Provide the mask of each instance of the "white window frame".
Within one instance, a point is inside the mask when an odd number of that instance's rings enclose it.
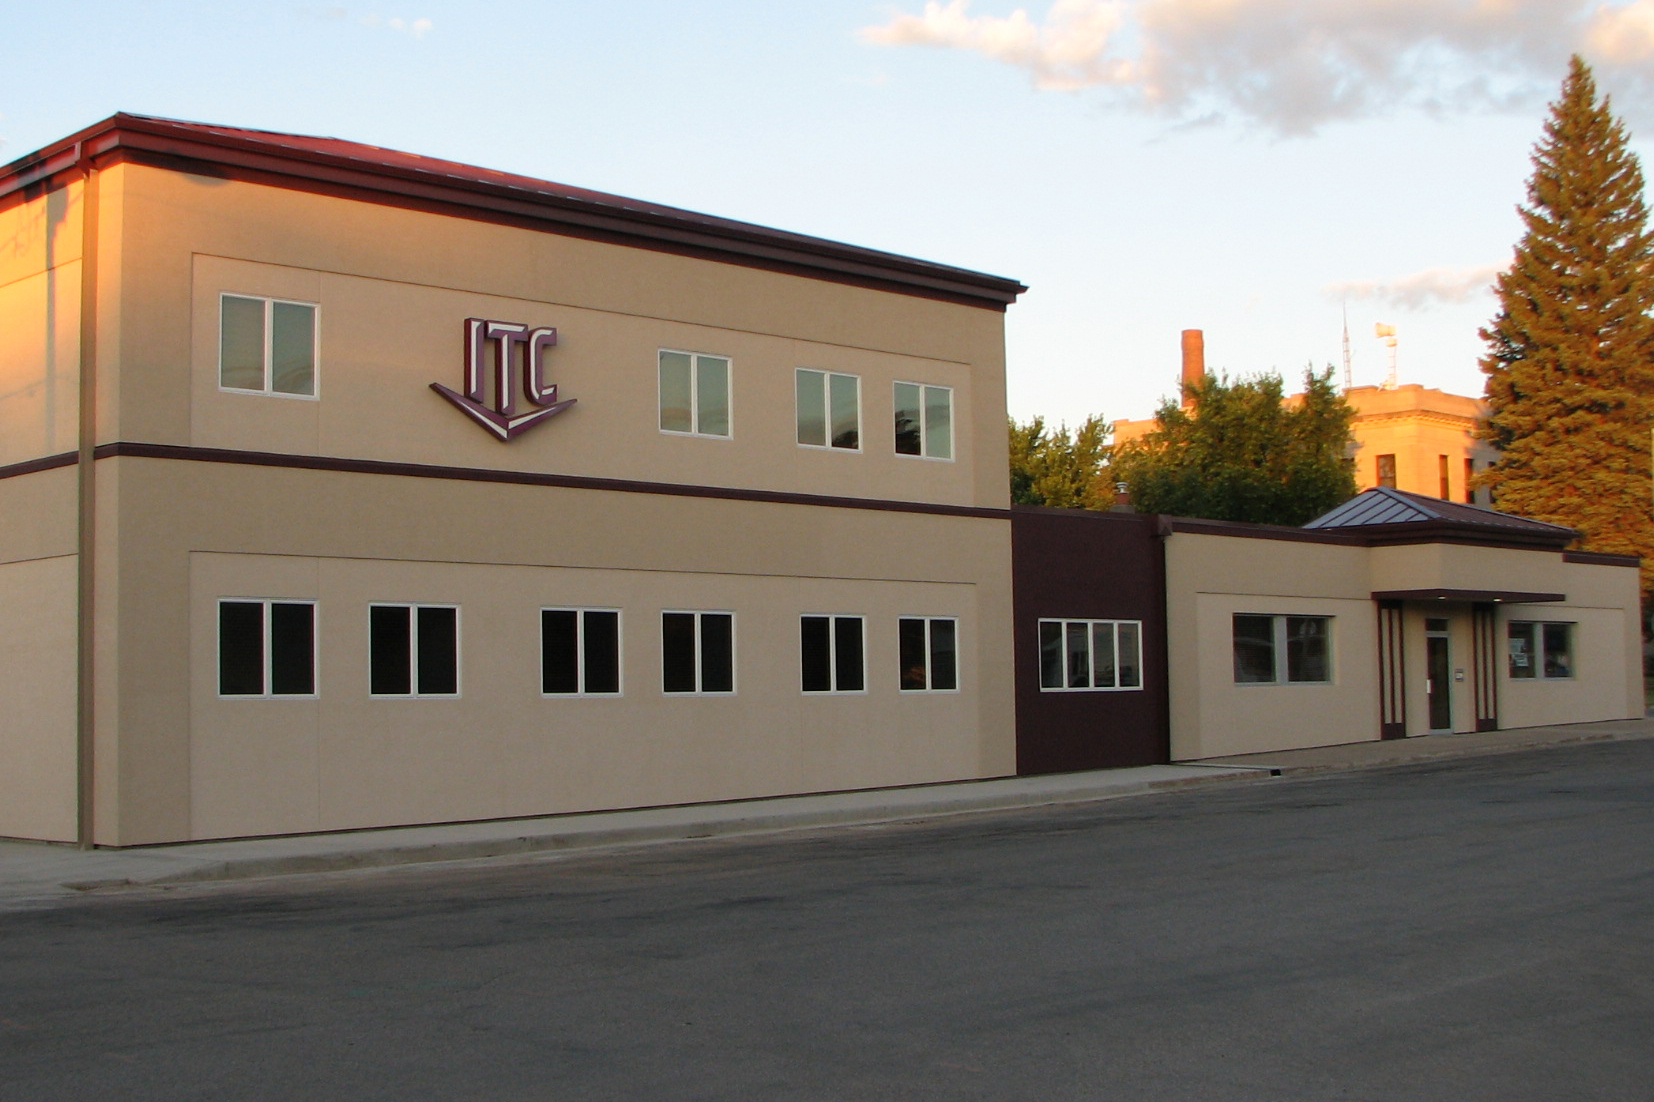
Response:
[[[1143,659],[1143,622],[1138,620],[1114,619],[1052,618],[1039,618],[1036,633],[1036,645],[1038,649],[1038,668],[1041,692],[1139,692],[1145,690],[1146,676]],[[1093,684],[1082,686],[1068,686],[1067,659],[1067,630],[1070,625],[1085,625],[1086,631],[1088,682],[1095,682],[1096,668],[1094,649],[1095,629],[1100,626],[1111,627],[1115,651],[1115,684],[1111,686],[1100,686]],[[1057,624],[1063,647],[1063,686],[1045,686],[1044,678],[1043,627],[1047,624]],[[1120,657],[1119,630],[1123,624],[1136,627],[1136,667],[1138,674],[1138,685],[1124,686],[1119,684]]]
[[[1524,683],[1569,682],[1577,680],[1576,664],[1577,658],[1577,621],[1543,621],[1510,619],[1506,625],[1507,654],[1505,672],[1507,680]],[[1534,628],[1535,645],[1532,655],[1534,674],[1531,678],[1510,674],[1509,653],[1510,629],[1519,625],[1530,625]],[[1547,658],[1549,651],[1545,641],[1545,631],[1546,627],[1563,627],[1567,629],[1568,643],[1567,650],[1568,672],[1562,676],[1551,675],[1546,672]]]
[[[219,309],[217,323],[216,383],[221,393],[251,395],[307,401],[319,401],[321,385],[321,365],[320,344],[321,328],[319,303],[231,291],[222,291],[219,295]],[[264,307],[263,346],[263,366],[264,386],[260,389],[230,387],[224,386],[223,343],[223,300],[233,298],[262,302]],[[312,329],[312,393],[300,394],[273,390],[273,374],[274,306],[277,304],[304,306],[312,310],[314,319]]]
[[[576,614],[576,647],[578,691],[571,693],[545,692],[544,685],[545,635],[543,615],[539,619],[539,664],[540,696],[545,699],[616,699],[625,696],[625,651],[624,636],[625,630],[623,610],[617,607],[556,605],[541,607],[540,612],[572,612]],[[616,615],[616,641],[617,690],[613,692],[589,692],[586,688],[587,647],[585,632],[585,616],[587,612],[610,613]]]
[[[1231,614],[1231,671],[1234,645],[1233,622],[1235,617],[1242,616],[1272,619],[1272,666],[1274,679],[1269,681],[1243,681],[1235,679],[1231,682],[1239,688],[1270,687],[1327,686],[1336,684],[1336,661],[1335,616],[1319,614],[1243,612]],[[1327,676],[1319,680],[1290,680],[1287,623],[1289,619],[1321,620],[1327,624],[1325,633]]]
[[[732,609],[693,609],[671,608],[661,610],[661,694],[673,698],[708,697],[726,698],[736,696],[739,689],[738,656],[738,618]],[[667,690],[664,683],[664,633],[665,617],[671,614],[694,616],[694,633],[693,648],[695,689],[691,691]],[[728,616],[730,621],[730,690],[705,690],[702,666],[702,619],[708,615]]]
[[[804,619],[826,619],[828,623],[828,663],[830,689],[822,690],[802,689],[803,658],[801,638],[799,660],[801,694],[807,696],[864,696],[869,692],[866,617],[859,614],[850,614],[815,612],[800,613],[799,621],[801,630]],[[837,648],[838,621],[857,621],[860,630],[861,689],[841,689]]]
[[[892,428],[894,433],[894,411],[900,405],[895,398],[895,388],[903,385],[917,387],[920,391],[919,425],[920,439],[920,452],[916,455],[895,450],[893,437],[892,444],[894,454],[904,459],[951,463],[955,461],[959,452],[959,435],[955,413],[954,390],[952,386],[915,382],[907,380],[895,380],[892,385],[893,413]],[[939,456],[931,454],[932,444],[925,411],[928,407],[928,392],[935,390],[945,391],[948,395],[949,425],[949,456]]]
[[[950,616],[935,616],[913,614],[898,616],[898,657],[900,652],[900,624],[904,621],[919,621],[924,624],[925,646],[925,686],[921,688],[906,688],[901,685],[902,670],[898,664],[897,686],[900,693],[915,695],[927,694],[936,695],[956,695],[962,692],[963,679],[963,650],[958,618]],[[955,687],[951,689],[941,689],[933,687],[933,678],[931,666],[933,624],[947,622],[954,625],[954,671]]]
[[[712,440],[734,440],[733,380],[733,358],[725,355],[672,348],[658,348],[657,353],[656,373],[657,391],[657,427],[662,434],[680,437],[691,437]],[[659,424],[664,397],[660,387],[660,357],[663,353],[690,357],[690,430],[667,429]],[[725,395],[728,432],[722,434],[703,432],[698,429],[700,421],[699,384],[700,362],[704,359],[721,360],[725,365]]]
[[[451,700],[463,697],[463,613],[460,605],[447,603],[378,601],[369,603],[369,670],[369,698],[383,700],[407,700],[412,699]],[[410,692],[405,693],[376,693],[372,691],[372,612],[373,608],[404,608],[410,610],[410,632],[408,652]],[[454,636],[455,691],[451,693],[423,693],[419,691],[418,663],[419,649],[418,613],[419,609],[451,609],[455,611]]]
[[[214,604],[215,622],[215,694],[221,700],[316,700],[320,694],[319,661],[320,639],[319,601],[315,599],[264,598],[258,597],[227,596],[218,598]],[[262,652],[263,664],[262,679],[263,691],[256,694],[227,694],[222,692],[223,639],[221,605],[228,604],[257,604],[262,606]],[[273,619],[270,606],[277,605],[307,605],[312,608],[311,665],[312,692],[307,693],[276,693],[272,691],[273,649]]]
[[[863,452],[865,439],[861,380],[861,376],[849,373],[832,371],[822,368],[811,368],[801,367],[795,369],[795,442],[797,438],[798,418],[800,412],[796,406],[799,377],[807,373],[820,377],[825,423],[823,444],[797,443],[798,447],[819,451],[835,452],[847,454],[859,454]],[[852,448],[833,444],[833,423],[831,397],[831,380],[835,377],[854,379],[856,386],[856,423],[857,445]]]

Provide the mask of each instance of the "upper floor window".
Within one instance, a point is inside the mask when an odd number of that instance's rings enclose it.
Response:
[[[1041,691],[1142,689],[1141,622],[1135,621],[1076,620],[1041,620],[1039,624]]]
[[[1235,683],[1243,684],[1324,683],[1331,682],[1330,617],[1235,614],[1233,618],[1233,658]]]
[[[851,450],[859,450],[859,377],[852,375],[800,368],[796,372],[797,440],[800,445]]]
[[[894,417],[895,451],[899,454],[941,459],[953,459],[952,408],[952,389],[947,387],[898,382],[894,386]]]
[[[1397,486],[1397,477],[1396,456],[1391,454],[1376,455],[1375,481],[1377,486],[1395,489]]]
[[[224,390],[302,397],[317,396],[318,331],[316,305],[312,304],[225,293],[220,296],[220,334],[219,383]]]
[[[661,432],[720,437],[730,437],[730,360],[724,357],[677,351],[662,350],[659,354],[659,393],[660,427]]]
[[[375,696],[451,697],[459,695],[459,609],[452,605],[370,605],[370,693]]]
[[[1509,677],[1524,679],[1568,679],[1573,677],[1572,638],[1574,624],[1565,622],[1539,622],[1511,621],[1508,626]]]
[[[241,697],[314,696],[316,692],[315,645],[315,602],[305,601],[282,601],[255,599],[226,599],[218,602],[219,633],[218,638],[219,695]]]

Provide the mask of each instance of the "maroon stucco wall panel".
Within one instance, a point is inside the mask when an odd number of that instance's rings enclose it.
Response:
[[[1169,741],[1165,629],[1164,554],[1157,517],[1125,513],[1101,513],[1020,507],[1012,509],[1015,663],[1018,773],[1022,775],[1168,763]],[[1135,691],[1041,692],[1039,681],[1038,622],[1049,619],[1137,620],[1143,624],[1143,689]]]

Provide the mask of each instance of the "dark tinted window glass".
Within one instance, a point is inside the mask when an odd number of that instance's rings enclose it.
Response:
[[[1536,624],[1529,622],[1511,622],[1508,627],[1509,676],[1513,678],[1533,678],[1537,676]]]
[[[931,688],[935,690],[953,690],[958,687],[956,625],[953,620],[930,620],[930,652]]]
[[[665,613],[662,618],[662,667],[663,691],[670,693],[696,692],[695,615],[690,613]]]
[[[894,387],[895,408],[894,419],[895,450],[898,454],[921,455],[921,388],[915,384],[897,383]]]
[[[281,695],[308,695],[314,693],[314,606],[307,603],[274,603],[270,606],[271,626],[271,693]]]
[[[1275,681],[1273,618],[1269,616],[1237,615],[1233,616],[1233,649],[1234,675],[1236,683],[1269,683]]]
[[[265,353],[265,300],[226,295],[221,298],[221,385],[227,388],[262,390],[265,385],[264,357]]]
[[[1101,688],[1117,688],[1115,658],[1115,623],[1105,623],[1092,624],[1093,650],[1093,686]]]
[[[457,642],[457,608],[418,608],[418,690],[420,694],[454,694],[458,692]]]
[[[579,692],[578,638],[577,612],[569,610],[542,610],[542,692],[549,694],[570,694]]]
[[[701,691],[706,692],[730,692],[734,691],[733,676],[733,617],[727,614],[706,613],[700,616],[701,644]]]
[[[1087,626],[1083,623],[1068,623],[1064,626],[1067,646],[1068,688],[1083,688],[1088,686],[1090,681],[1090,662]]]
[[[619,614],[611,611],[589,611],[584,613],[585,671],[585,693],[618,693],[620,689],[619,637]]]
[[[1041,687],[1048,689],[1059,689],[1065,686],[1064,650],[1063,645],[1063,625],[1058,622],[1043,622],[1039,624],[1040,636],[1040,655]]]
[[[899,685],[901,690],[922,690],[927,688],[926,622],[922,619],[904,618],[899,620],[898,631],[900,677]]]
[[[1139,625],[1132,623],[1120,623],[1118,629],[1118,650],[1119,688],[1137,688],[1141,686],[1141,650]]]
[[[1289,682],[1325,682],[1330,680],[1328,637],[1328,620],[1320,617],[1286,617],[1288,678]]]
[[[849,692],[862,691],[864,687],[862,620],[855,617],[839,617],[834,620],[836,669],[837,683],[834,688],[839,691]]]
[[[1544,653],[1544,677],[1549,678],[1567,678],[1572,676],[1570,637],[1570,625],[1565,623],[1548,623],[1543,625]]]
[[[831,689],[830,624],[828,617],[814,616],[803,616],[800,621],[801,689],[806,692],[825,692]]]
[[[223,695],[261,695],[264,691],[264,655],[263,604],[255,602],[220,602],[219,607],[219,692]]]
[[[411,609],[404,607],[371,607],[370,612],[370,689],[374,695],[408,694],[412,692],[410,673],[411,635]]]
[[[315,395],[315,307],[308,305],[277,302],[272,304],[272,369],[271,390],[280,393],[302,395]]]
[[[856,376],[834,374],[828,376],[832,425],[831,444],[837,448],[854,449],[859,447],[859,381]]]

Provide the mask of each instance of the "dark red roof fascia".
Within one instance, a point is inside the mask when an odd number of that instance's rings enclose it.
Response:
[[[1249,538],[1373,547],[1435,543],[1445,543],[1513,549],[1561,551],[1572,536],[1520,528],[1487,525],[1474,530],[1469,525],[1445,521],[1427,521],[1340,528],[1308,529],[1192,518],[1166,516],[1161,518],[1161,534],[1181,532]]]
[[[1632,555],[1622,555],[1576,550],[1564,551],[1563,562],[1580,564],[1640,567],[1641,557]]]
[[[118,114],[0,169],[0,200],[17,191],[55,187],[85,157],[102,166],[128,160],[210,176],[244,178],[293,188],[347,193],[373,202],[440,206],[473,217],[506,220],[540,229],[864,286],[1002,311],[1027,288],[1013,280],[732,220],[340,140],[242,130],[122,114]]]

